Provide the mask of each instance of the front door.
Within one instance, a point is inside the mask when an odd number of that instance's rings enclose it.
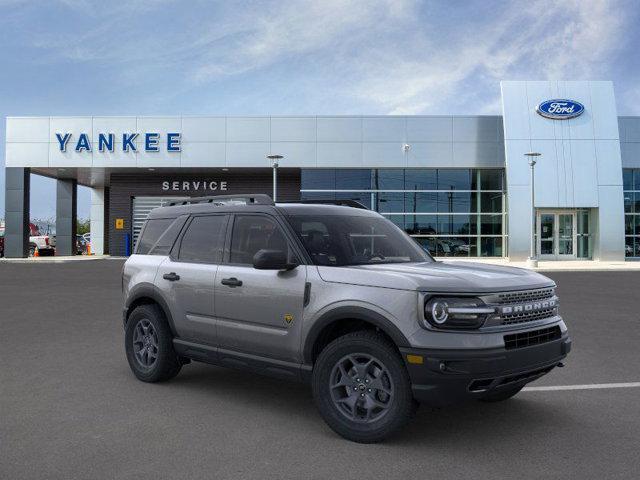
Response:
[[[539,211],[537,215],[537,249],[540,260],[568,260],[576,258],[576,211]]]
[[[232,226],[230,246],[225,254],[226,258],[217,271],[215,283],[215,309],[218,342],[220,349],[254,354],[289,361],[299,361],[299,353],[306,275],[306,266],[302,265],[290,271],[260,270],[253,268],[253,256],[261,249],[281,250],[287,252],[291,260],[297,257],[281,225],[272,216],[257,214],[236,214]]]

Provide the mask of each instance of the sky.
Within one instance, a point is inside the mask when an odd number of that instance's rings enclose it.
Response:
[[[633,0],[420,1],[412,0],[229,1],[113,0],[0,0],[0,219],[4,216],[4,161],[5,117],[15,115],[124,115],[367,114],[500,114],[500,80],[613,80],[619,115],[640,115],[640,2]],[[55,181],[32,175],[31,218],[55,217]],[[89,190],[79,188],[78,217],[89,218]]]

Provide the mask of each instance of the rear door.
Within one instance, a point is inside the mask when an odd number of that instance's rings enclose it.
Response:
[[[225,254],[226,259],[217,272],[215,286],[215,309],[218,322],[218,340],[220,348],[291,361],[298,361],[306,276],[306,265],[301,265],[290,271],[258,270],[253,268],[253,256],[261,249],[285,250],[291,259],[299,263],[298,255],[286,232],[274,217],[262,214],[236,214]]]
[[[224,214],[193,216],[187,224],[181,237],[173,248],[172,254],[159,268],[156,285],[161,290],[171,309],[175,327],[178,335],[181,339],[216,346],[216,329],[214,315],[214,284],[218,267],[221,260],[229,216]]]

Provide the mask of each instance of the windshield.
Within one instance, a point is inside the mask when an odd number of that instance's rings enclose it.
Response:
[[[332,215],[322,216],[308,216],[301,215],[288,217],[290,223],[316,265],[333,266],[344,266],[434,261],[423,249],[404,232],[391,222],[381,217]]]

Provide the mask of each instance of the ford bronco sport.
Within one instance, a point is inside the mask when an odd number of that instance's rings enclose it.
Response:
[[[558,367],[572,345],[559,312],[554,281],[528,270],[463,262],[448,263],[436,261],[397,226],[380,215],[350,201],[335,204],[274,203],[265,194],[242,197],[219,196],[195,199],[152,210],[142,231],[134,254],[126,261],[123,271],[125,345],[128,362],[135,376],[146,383],[171,379],[191,360],[310,382],[319,412],[330,427],[345,438],[359,442],[378,442],[409,421],[419,403],[437,407],[466,399],[501,402],[515,395],[528,383]]]

